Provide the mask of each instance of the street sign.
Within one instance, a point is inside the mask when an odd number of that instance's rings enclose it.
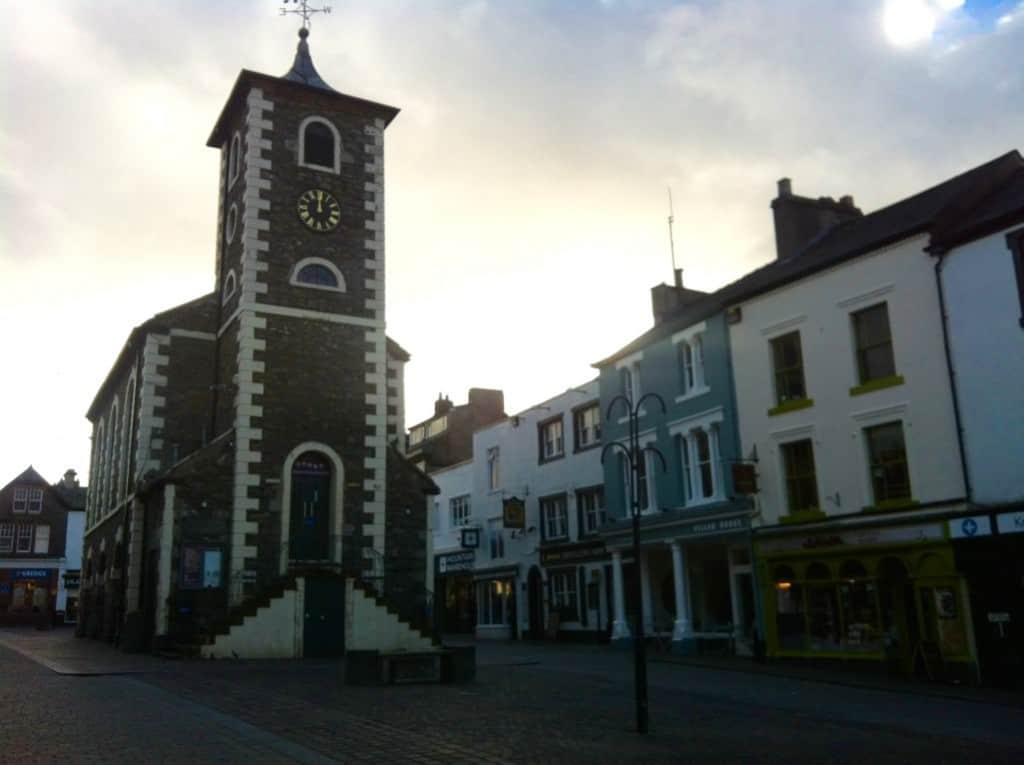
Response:
[[[990,536],[992,532],[991,522],[989,516],[985,515],[960,518],[948,520],[950,537],[956,539]]]
[[[1024,533],[1024,511],[1018,511],[1016,512],[1004,513],[997,516],[997,525],[999,533],[1003,534],[1020,533]]]

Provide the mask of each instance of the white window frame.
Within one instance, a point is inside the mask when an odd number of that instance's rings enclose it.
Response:
[[[581,611],[579,599],[579,591],[577,583],[577,575],[575,569],[568,569],[550,573],[551,609],[558,611],[563,607],[574,609],[577,618],[568,620],[574,622],[579,620]]]
[[[555,541],[568,539],[569,535],[568,510],[567,496],[563,494],[543,498],[540,500],[541,518],[544,528],[544,541]],[[552,513],[553,508],[558,513]]]
[[[24,513],[27,511],[28,503],[28,491],[27,487],[16,487],[14,490],[14,495],[12,503],[12,513]]]
[[[488,539],[490,556],[492,560],[504,558],[503,520],[499,519],[491,519],[488,523]]]
[[[415,445],[423,441],[425,436],[425,427],[421,425],[415,427],[410,430],[409,439],[409,443],[410,447]]]
[[[472,510],[471,505],[471,495],[467,494],[451,498],[449,501],[449,516],[452,528],[457,528],[470,525]]]
[[[33,548],[33,554],[47,555],[49,552],[50,526],[46,524],[35,525]]]
[[[488,481],[489,491],[496,491],[500,489],[501,485],[500,454],[500,448],[496,446],[487,449],[487,461]]]
[[[631,406],[636,406],[642,396],[640,384],[640,374],[639,363],[643,357],[643,352],[638,352],[616,362],[615,369],[622,382],[617,383],[617,388],[626,398],[631,399]],[[629,415],[623,415],[618,419],[618,423],[626,423],[629,419]],[[641,407],[637,414],[641,416],[645,414],[645,410]],[[621,384],[628,381],[628,386]]]
[[[600,444],[601,434],[601,417],[600,404],[596,401],[594,404],[583,407],[574,411],[573,416],[574,439],[576,451]],[[587,425],[587,414],[594,413],[593,421]],[[581,436],[585,434],[593,434],[585,440]]]
[[[426,437],[429,438],[439,435],[445,431],[448,427],[447,418],[447,414],[432,420],[426,424]]]
[[[40,488],[30,488],[28,492],[28,497],[27,512],[30,514],[38,514],[42,512],[43,494],[43,490]]]
[[[584,534],[595,534],[607,519],[607,513],[603,487],[598,486],[577,491],[577,501],[580,506]]]
[[[683,472],[684,504],[691,507],[714,503],[724,499],[724,478],[722,473],[719,430],[724,419],[724,411],[721,406],[669,424],[668,431],[670,436],[682,438],[683,444],[680,450],[684,461]],[[700,487],[701,479],[699,468],[695,434],[698,429],[707,433],[711,465],[712,493],[710,497],[704,497]]]
[[[0,553],[8,552],[13,552],[14,547],[15,525],[12,521],[4,521],[0,523]]]
[[[233,297],[236,291],[237,279],[234,269],[230,269],[225,277],[223,291],[222,304],[225,303]]]
[[[237,229],[238,215],[238,205],[233,203],[230,206],[227,214],[225,218],[225,228],[224,233],[225,241],[228,245],[232,243]]]
[[[15,553],[31,553],[32,549],[33,529],[33,525],[20,523],[16,525],[15,541]]]
[[[316,257],[307,257],[296,263],[291,272],[289,279],[290,284],[298,287],[342,293],[346,292],[346,282],[342,273],[337,266],[328,260]],[[308,265],[319,265],[328,269],[336,279],[337,286],[314,284],[299,281],[298,276],[301,270]]]
[[[541,423],[540,427],[541,431],[541,447],[542,449],[541,460],[545,461],[563,457],[565,452],[564,447],[564,435],[563,420],[561,416],[557,418]]]
[[[341,140],[339,132],[332,122],[321,116],[313,115],[303,120],[299,127],[298,134],[298,165],[315,170],[340,174]],[[327,166],[305,162],[305,134],[307,127],[312,123],[319,123],[327,126],[334,138],[333,165]]]
[[[241,161],[241,135],[237,131],[232,137],[229,144],[228,157],[228,189],[230,190],[238,179],[240,175]]]
[[[704,336],[706,332],[706,322],[702,322],[673,335],[671,340],[676,349],[680,372],[682,393],[675,398],[679,402],[702,395],[710,391],[706,379],[704,359]]]

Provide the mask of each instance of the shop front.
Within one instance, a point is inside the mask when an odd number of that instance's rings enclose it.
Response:
[[[435,618],[439,632],[457,634],[473,634],[477,623],[476,586],[473,579],[473,570],[476,558],[475,550],[469,549],[435,555]]]
[[[672,510],[641,518],[640,585],[645,636],[679,654],[710,653],[751,654],[759,624],[750,548],[749,509],[730,506],[698,513],[692,510]],[[614,595],[613,642],[628,642],[634,630],[631,602],[636,599],[622,558],[632,550],[632,530],[630,521],[620,521],[601,532],[611,552]]]
[[[951,519],[948,523],[958,569],[967,580],[981,682],[990,685],[1012,688],[1024,688],[1024,506],[1006,511]]]
[[[58,569],[33,568],[0,568],[0,624],[8,625],[25,624],[50,625],[54,622],[56,598],[58,589]]]
[[[544,572],[547,605],[544,635],[550,639],[589,641],[606,641],[611,632],[610,556],[603,540],[595,539],[574,543],[544,545],[540,551],[540,564]],[[527,587],[530,613],[534,613],[536,606],[531,599],[543,597],[543,590]]]
[[[517,637],[517,598],[518,566],[504,566],[496,568],[475,570],[473,575],[476,592],[477,614],[475,636],[480,639],[512,639]]]
[[[768,656],[777,657],[874,662],[894,674],[913,674],[934,679],[974,680],[976,670],[971,643],[969,607],[965,582],[957,571],[944,520],[920,524],[879,527],[838,527],[783,534],[776,528],[759,532],[756,547],[764,605]]]

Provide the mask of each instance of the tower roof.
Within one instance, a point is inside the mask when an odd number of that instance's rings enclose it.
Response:
[[[281,78],[291,81],[335,92],[320,76],[314,66],[307,41],[309,30],[303,26],[298,33],[300,40],[298,44],[296,54],[291,69]]]

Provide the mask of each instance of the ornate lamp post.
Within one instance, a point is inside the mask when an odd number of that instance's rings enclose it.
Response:
[[[640,552],[640,524],[639,477],[642,463],[648,451],[657,456],[665,471],[666,461],[660,451],[654,446],[639,447],[639,420],[642,404],[650,398],[659,404],[664,416],[666,409],[663,399],[657,393],[647,393],[634,404],[631,396],[619,395],[612,399],[607,409],[607,419],[611,421],[613,409],[620,401],[627,409],[629,428],[628,447],[620,441],[609,442],[603,448],[601,458],[602,464],[609,449],[617,449],[622,452],[629,464],[629,482],[634,566],[636,571],[634,579],[633,595],[636,605],[636,616],[633,634],[637,732],[645,735],[648,731],[648,705],[646,651],[643,617]]]

